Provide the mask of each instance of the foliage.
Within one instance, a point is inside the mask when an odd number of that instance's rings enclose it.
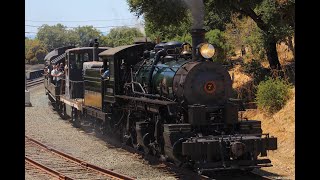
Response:
[[[224,33],[217,29],[215,29],[206,33],[205,37],[206,41],[214,46],[216,50],[216,53],[214,57],[213,58],[214,61],[224,62],[226,59],[227,53],[230,52],[230,45],[228,45],[224,36]],[[172,41],[188,42],[188,43],[192,44],[192,38],[189,32],[181,35],[177,35],[172,38],[168,37],[164,40],[165,42]]]
[[[252,54],[252,58],[262,60],[266,58],[265,55],[263,33],[257,26],[252,19],[246,17],[240,18],[242,19],[238,18],[239,14],[234,14],[232,18],[231,23],[226,24],[226,29],[225,34],[226,40],[233,50],[241,48],[242,46],[247,47],[248,47],[249,52],[246,52]]]
[[[38,39],[46,45],[48,49],[48,51],[50,51],[56,48],[63,46],[71,45],[75,45],[78,41],[78,40],[75,34],[73,34],[73,32],[68,31],[66,26],[64,26],[61,24],[59,24],[51,26],[44,24],[46,25],[42,25],[39,29],[36,38]]]
[[[255,26],[251,33],[246,37],[244,39],[245,44],[247,44],[250,48],[251,46],[251,52],[253,55],[253,57],[258,59],[262,60],[266,58],[266,53],[264,49],[264,44],[263,33]]]
[[[294,34],[295,22],[295,0],[286,0],[282,1],[276,0],[265,0],[260,3],[256,5],[255,11],[261,18],[269,27],[268,31],[270,34],[274,34],[277,40],[283,40],[287,37],[291,36]]]
[[[260,83],[257,88],[256,103],[257,101],[258,108],[260,108],[268,112],[269,113],[273,113],[281,109],[285,104],[289,98],[290,96],[290,91],[291,85],[284,80],[283,80],[279,78],[273,79],[270,78],[265,81],[260,82]]]
[[[191,33],[188,33],[184,34],[181,36],[178,35],[171,39],[168,38],[164,41],[168,42],[169,41],[173,41],[186,42],[190,44],[192,43],[192,38],[190,34]]]
[[[188,18],[186,21],[182,22],[181,22],[179,26],[173,25],[166,25],[158,26],[151,21],[150,22],[147,18],[145,21],[145,27],[146,35],[152,39],[155,40],[159,37],[161,41],[167,41],[165,42],[175,39],[180,39],[186,37],[190,34],[189,32],[190,30],[191,22]],[[190,37],[190,43],[191,41],[191,35]]]
[[[78,41],[78,45],[84,47],[89,45],[91,39],[92,40],[96,38],[99,39],[101,36],[101,32],[92,26],[80,26],[74,29],[74,33],[75,33],[77,37],[76,38]]]
[[[111,29],[107,36],[102,38],[101,39],[100,45],[109,46],[109,47],[113,47],[130,44],[134,43],[134,38],[137,37],[142,37],[143,35],[137,28],[123,27],[117,27],[119,28],[115,28]]]
[[[226,6],[221,8],[219,5],[219,2],[216,0],[204,0],[205,8],[205,21],[204,19],[205,29],[208,31],[212,29],[218,29],[224,31],[226,27],[226,24],[230,22],[231,20],[232,10],[231,12],[230,7]]]
[[[166,41],[174,39],[179,39],[185,37],[189,32],[191,28],[191,13],[187,8],[183,0],[174,0],[176,1],[168,0],[153,1],[151,0],[127,0],[130,7],[131,12],[133,12],[138,16],[144,15],[145,23],[146,34],[153,39],[157,39],[157,37],[160,37],[162,41]],[[217,29],[224,30],[225,26],[225,23],[230,21],[230,15],[227,11],[222,12],[214,6],[215,0],[208,0],[203,2],[206,4],[205,9],[204,29],[208,31],[213,29]]]
[[[226,60],[227,52],[230,52],[231,46],[228,44],[227,43],[225,38],[224,33],[217,29],[213,29],[215,30],[208,31],[205,36],[205,37],[207,40],[207,42],[211,44],[215,47],[216,51],[215,53],[216,53],[213,58],[214,61],[222,61],[222,62]]]
[[[295,1],[293,0],[280,1],[276,0],[248,0],[244,1],[234,0],[204,0],[205,6],[205,29],[209,31],[213,28],[215,24],[219,25],[220,30],[224,30],[224,25],[220,25],[227,23],[231,19],[231,15],[235,13],[240,13],[239,18],[248,17],[252,19],[263,33],[251,34],[250,33],[247,39],[248,43],[258,43],[260,47],[260,40],[263,39],[263,46],[266,50],[267,57],[272,68],[276,68],[280,65],[276,50],[276,43],[285,38],[293,35],[295,23],[294,24],[295,14]],[[152,24],[147,26],[152,26],[151,30],[151,34],[157,33],[153,30],[159,29],[158,35],[164,29],[169,27],[173,30],[172,26],[179,27],[190,19],[189,12],[182,0],[161,0],[157,1],[149,0],[127,0],[130,8],[131,12],[135,12],[138,16],[144,15],[146,23]],[[260,57],[264,56],[262,51],[258,50],[263,48],[253,47],[254,50]],[[222,23],[209,23],[216,20]],[[166,36],[169,33],[163,32]],[[263,34],[263,38],[259,37]],[[183,35],[178,33],[179,36]],[[188,29],[184,29],[185,32]],[[171,34],[169,37],[173,37]]]
[[[138,16],[144,15],[146,21],[152,22],[152,24],[156,27],[162,27],[163,25],[167,26],[172,25],[180,26],[182,21],[183,22],[188,21],[188,17],[186,14],[187,7],[184,4],[182,0],[156,0],[158,1],[150,0],[127,0],[131,12],[133,12]]]
[[[244,63],[243,67],[243,71],[248,74],[250,74],[254,73],[258,71],[258,69],[261,69],[262,68],[261,64],[258,60],[252,59],[251,61]]]
[[[109,41],[107,36],[100,36],[99,41],[99,46],[103,46],[108,47],[108,44],[110,40]]]
[[[259,60],[252,59],[252,60],[247,62],[243,64],[243,69],[242,67],[243,72],[253,77],[253,83],[255,84],[259,84],[263,79],[264,81],[265,77],[269,77],[271,74],[269,69],[263,67],[260,62]]]
[[[33,39],[25,39],[25,58],[27,62],[27,63],[32,64],[40,63],[44,61],[44,59],[45,55],[49,52],[46,49],[45,45],[37,39],[31,40]]]

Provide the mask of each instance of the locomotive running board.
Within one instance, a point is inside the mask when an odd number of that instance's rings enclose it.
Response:
[[[70,99],[64,96],[60,96],[60,101],[66,104],[79,110],[80,111],[82,111],[82,107],[83,99]]]
[[[101,111],[101,109],[98,109],[83,105],[83,107],[82,107],[84,111],[85,113],[86,111],[86,114],[96,118],[100,119],[104,121],[108,120],[108,116],[111,116],[111,113],[106,113]]]
[[[203,171],[220,171],[224,170],[241,169],[259,168],[266,167],[271,167],[273,166],[271,163],[270,159],[259,159],[255,160],[239,160],[234,162],[234,161],[216,162],[208,162],[204,164],[200,163],[196,163],[195,166],[196,169],[200,169]]]
[[[144,97],[134,97],[122,95],[115,95],[115,97],[124,100],[128,100],[132,102],[135,102],[135,107],[140,109],[142,110],[146,110],[150,112],[157,113],[159,113],[159,108],[162,107],[167,107],[168,111],[169,114],[171,115],[175,114],[176,107],[174,107],[178,104],[176,102],[160,100],[156,99],[152,99]]]

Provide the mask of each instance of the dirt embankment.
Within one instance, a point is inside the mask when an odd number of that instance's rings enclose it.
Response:
[[[292,94],[290,99],[287,103],[284,108],[283,108],[278,112],[273,115],[267,115],[259,110],[249,110],[242,115],[248,119],[261,120],[262,124],[263,133],[270,133],[270,136],[275,136],[278,140],[278,149],[274,151],[269,151],[268,155],[272,162],[273,167],[263,168],[263,170],[277,174],[285,177],[291,179],[295,179],[295,94],[295,88],[292,89]]]
[[[262,111],[254,109],[245,111],[242,117],[254,120],[260,120],[262,123],[262,127],[263,133],[267,133],[278,138],[278,149],[274,151],[268,151],[268,157],[272,161],[273,167],[263,168],[262,170],[282,176],[285,179],[295,179],[295,88],[292,88],[290,98],[286,104],[281,110],[276,113],[272,115],[268,115]],[[241,72],[241,66],[236,66],[229,72],[232,77],[233,75],[233,87],[238,93],[239,98],[241,98],[241,94],[239,95],[243,90],[248,91],[247,87],[252,87],[248,84],[252,84],[252,78]]]

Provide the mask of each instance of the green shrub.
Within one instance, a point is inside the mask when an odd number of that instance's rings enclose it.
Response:
[[[248,74],[251,74],[256,72],[260,69],[262,68],[261,64],[258,60],[252,59],[252,60],[246,63],[244,63],[243,67],[243,71]]]
[[[252,77],[253,77],[255,86],[256,85],[259,84],[261,81],[265,79],[265,77],[269,77],[270,75],[270,70],[262,66],[260,61],[253,59],[252,60],[246,63],[244,63],[242,71],[247,74]]]
[[[229,52],[232,50],[230,45],[227,42],[225,37],[224,32],[221,31],[217,29],[215,29],[208,31],[205,35],[205,40],[206,38],[207,42],[213,45],[216,51],[215,54],[212,59],[214,60],[212,61],[216,61],[220,62],[225,63],[227,56],[228,52]]]
[[[260,82],[257,88],[256,103],[257,101],[258,108],[265,110],[269,113],[273,113],[280,110],[285,104],[289,98],[290,96],[289,89],[290,91],[291,86],[288,82],[279,78],[273,79],[270,78],[266,80],[261,82]]]

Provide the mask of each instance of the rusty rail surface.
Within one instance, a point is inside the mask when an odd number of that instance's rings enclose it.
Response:
[[[25,169],[26,179],[31,179],[29,178],[28,178],[27,174],[31,177],[35,177],[35,179],[58,179],[59,177],[55,175],[49,173],[39,168],[32,163],[32,160],[30,161],[26,159],[25,160]]]
[[[25,157],[25,162],[40,170],[45,172],[58,179],[63,179],[68,180],[68,179],[72,180],[72,178],[65,176],[58,172],[43,165],[27,157]]]
[[[25,135],[25,161],[56,177],[60,179],[79,179],[77,178],[86,179],[114,179],[133,180],[134,178],[119,174],[110,170],[99,167],[76,158],[57,150],[47,146],[38,141],[35,140]]]

